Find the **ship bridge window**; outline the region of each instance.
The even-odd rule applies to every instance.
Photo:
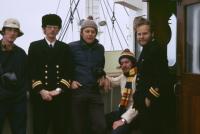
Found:
[[[171,67],[175,65],[176,61],[176,49],[177,39],[176,41],[177,37],[177,20],[175,15],[173,14],[170,18],[168,24],[169,22],[169,25],[171,29],[172,34],[171,39],[168,44],[167,46],[167,50],[168,66],[169,66]]]
[[[186,46],[186,72],[197,74],[200,74],[200,18],[200,4],[193,4],[195,5],[191,5],[186,8],[186,44],[185,42]]]

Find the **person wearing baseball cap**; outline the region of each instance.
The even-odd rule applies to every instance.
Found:
[[[99,42],[96,38],[98,32],[98,28],[96,23],[91,15],[87,19],[82,22],[80,30],[80,40],[70,43],[70,48],[72,55],[72,59],[74,67],[73,70],[73,80],[71,85],[72,91],[72,122],[73,134],[84,134],[90,132],[94,134],[105,134],[105,129],[104,106],[102,98],[100,93],[100,89],[99,85],[98,80],[105,75],[104,68],[105,61],[104,52],[104,47]]]
[[[69,114],[68,110],[69,104],[69,90],[71,82],[70,83],[71,75],[71,57],[69,51],[69,47],[67,44],[56,39],[56,37],[60,30],[62,26],[62,21],[59,15],[53,14],[47,14],[42,17],[42,29],[45,36],[44,39],[32,42],[30,45],[28,53],[30,73],[32,82],[31,98],[33,106],[33,128],[34,134],[47,134],[49,126],[52,126],[52,134],[68,134],[69,125],[67,125],[69,120]]]
[[[2,29],[0,31],[1,36],[2,34],[2,38],[0,41],[0,133],[2,133],[4,123],[6,118],[8,118],[8,120],[11,126],[11,130],[13,134],[26,134],[26,117],[27,113],[26,106],[27,104],[26,91],[28,91],[29,85],[27,73],[27,56],[24,50],[18,46],[14,43],[17,38],[23,35],[23,33],[20,28],[20,24],[19,21],[13,18],[9,18],[4,21]]]

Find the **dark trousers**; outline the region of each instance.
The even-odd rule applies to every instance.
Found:
[[[2,104],[0,101],[0,134],[2,134],[2,130],[4,125],[5,120],[7,117],[10,124],[12,133],[13,134],[26,134],[26,128],[27,112],[27,105],[26,100],[23,100],[23,101],[16,103],[7,103],[3,102]]]
[[[113,123],[118,120],[121,119],[121,115],[126,111],[124,109],[120,109],[116,111],[114,111],[105,115],[106,119],[107,131],[111,133],[112,134],[129,134],[131,132],[132,128],[132,124],[124,124],[124,125],[119,127],[114,130],[112,128]]]
[[[86,91],[81,89],[77,89],[77,90],[72,91],[72,114],[71,112],[72,118],[72,133],[75,134],[105,134],[105,125],[104,110],[104,106],[103,101],[101,95],[98,91]]]
[[[139,127],[142,133],[143,134],[163,134],[164,132],[163,126],[163,122],[164,118],[160,107],[153,105],[155,106],[153,106],[149,108],[144,109],[143,111],[139,111],[138,118]]]
[[[54,97],[52,101],[48,102],[49,101],[45,101],[39,96],[33,98],[33,130],[34,134],[47,134],[49,127],[51,126],[53,134],[67,134],[69,130],[69,124],[68,124],[70,120],[69,117],[69,99],[69,95],[63,94],[60,95],[55,97]]]

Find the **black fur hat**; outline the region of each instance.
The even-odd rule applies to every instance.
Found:
[[[55,14],[46,14],[48,15],[44,15],[42,18],[42,26],[43,28],[47,26],[47,25],[51,25],[58,26],[60,29],[62,25],[62,21],[60,17],[61,16],[59,16]]]

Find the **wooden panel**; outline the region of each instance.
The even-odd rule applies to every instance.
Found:
[[[184,74],[184,77],[181,78],[181,95],[186,96],[200,96],[200,85],[199,87],[200,81],[200,75],[188,74]]]
[[[192,4],[194,4],[200,2],[200,0],[182,0],[182,2],[178,4],[177,10],[178,24],[178,52],[177,58],[178,58],[178,77],[181,83],[180,92],[179,96],[178,97],[178,125],[178,134],[200,134],[200,107],[199,109],[200,103],[200,85],[199,87],[200,81],[200,75],[192,74],[185,73],[186,68],[185,64],[186,52],[186,34],[186,7]]]
[[[200,134],[200,107],[199,109],[200,103],[200,96],[183,96],[185,97],[180,97],[179,102],[179,114],[178,118],[179,122],[178,128],[179,130],[179,134]]]

